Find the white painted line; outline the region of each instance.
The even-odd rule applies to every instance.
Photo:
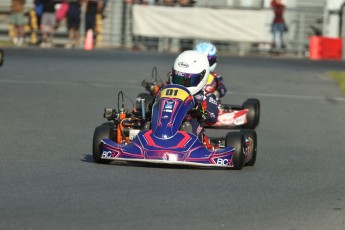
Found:
[[[317,100],[328,100],[340,102],[345,102],[345,97],[318,96],[314,95],[315,96],[309,95],[295,95],[283,94],[261,93],[248,93],[232,91],[227,93],[227,95],[243,95],[251,97],[264,97],[281,98],[294,99]],[[66,85],[73,86],[73,85],[77,86],[84,85],[97,87],[104,88],[109,88],[116,89],[120,84],[105,83],[89,82],[85,81],[75,82],[70,82],[38,81],[18,80],[4,79],[0,79],[0,83],[19,84],[28,84],[33,85],[37,84],[46,85]],[[127,85],[126,88],[139,89],[143,89],[139,82],[138,85],[133,83],[134,84]]]
[[[345,98],[343,97],[320,96],[302,95],[296,95],[280,94],[262,93],[251,93],[235,92],[233,91],[226,94],[237,95],[242,95],[254,97],[267,97],[280,98],[297,99],[316,100],[332,100],[340,102],[345,102]]]

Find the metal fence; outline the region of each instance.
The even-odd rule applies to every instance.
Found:
[[[297,9],[290,9],[286,11],[285,16],[290,31],[285,35],[287,44],[287,52],[301,56],[307,52],[308,46],[309,36],[316,34],[314,28],[323,25],[318,22],[322,21],[323,13],[324,9],[321,7],[313,7],[315,8]],[[120,20],[121,22],[117,24],[119,28],[114,28],[117,32],[113,31],[114,35],[118,35],[120,39],[117,39],[117,45],[130,48],[150,50],[166,51],[165,47],[167,42],[171,42],[172,38],[159,38],[137,37],[131,36],[131,4],[122,4],[121,8],[123,12],[117,12],[117,14],[121,14],[122,18],[113,18],[116,20]],[[215,41],[218,49],[224,52],[234,52],[243,55],[249,52],[265,52],[269,50],[270,44],[258,42],[259,43],[247,43],[228,40],[226,41]],[[183,39],[179,41],[175,41],[175,50],[187,49],[191,47],[200,40]],[[271,11],[271,9],[261,7],[261,2],[257,1],[258,5],[257,10]],[[270,30],[270,24],[267,24],[267,30]],[[249,7],[240,9],[248,9],[253,10],[253,8],[247,8]],[[105,41],[105,44],[112,44]],[[108,30],[105,27],[104,32]],[[205,5],[199,7],[205,7]],[[234,10],[239,9],[237,8],[233,9]]]
[[[131,4],[124,3],[124,0],[108,0],[105,13],[106,17],[102,19],[102,24],[99,46],[106,48],[128,48],[161,51],[165,51],[166,43],[170,38],[133,37],[131,31]],[[288,9],[285,14],[286,20],[289,27],[289,31],[286,35],[287,52],[301,56],[307,53],[308,47],[309,36],[314,35],[322,35],[323,27],[324,8],[321,6],[307,6],[296,9]],[[266,52],[269,48],[269,44],[255,43],[250,44],[241,42],[236,42],[230,40],[226,41],[217,41],[216,44],[220,52],[236,52],[243,56],[249,52]],[[11,0],[0,0],[0,41],[8,41],[8,28],[9,22],[8,18],[10,5]],[[243,1],[232,0],[232,9],[235,10],[238,8],[245,9],[270,11],[268,8],[263,8],[263,0],[252,1],[250,6],[243,5]],[[67,42],[67,31],[64,20],[57,30],[55,42],[62,45]],[[204,0],[199,2],[193,7],[220,7],[224,8],[229,6],[223,4],[230,2],[228,1],[212,1]],[[182,39],[174,43],[176,50],[191,48],[198,40]],[[33,8],[33,2],[27,2],[26,7],[26,12]],[[26,40],[29,44],[30,38],[29,38],[31,31],[28,27]],[[83,28],[81,28],[82,35],[84,33]],[[268,31],[270,27],[268,23],[267,27]],[[37,32],[39,37],[39,30]]]

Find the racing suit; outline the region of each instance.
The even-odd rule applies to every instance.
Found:
[[[215,93],[215,91],[218,91],[219,95],[218,97],[216,94],[217,99],[221,98],[222,97],[226,95],[227,89],[223,80],[222,76],[215,72],[211,72],[208,78],[205,89],[207,93]]]
[[[192,132],[193,133],[198,136],[199,140],[202,140],[203,128],[201,124],[203,122],[209,125],[211,125],[217,122],[218,112],[218,104],[216,98],[216,96],[212,93],[206,93],[208,92],[202,90],[198,93],[194,95],[195,106],[187,115],[185,119],[191,126]]]

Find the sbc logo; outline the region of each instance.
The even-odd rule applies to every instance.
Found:
[[[216,162],[217,165],[225,165],[223,166],[228,165],[229,165],[229,160],[227,159],[218,158]]]
[[[110,151],[103,151],[102,153],[102,157],[107,158],[107,157],[111,157],[112,156],[112,152]]]

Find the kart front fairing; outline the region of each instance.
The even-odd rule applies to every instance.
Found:
[[[194,99],[187,89],[179,85],[170,85],[163,88],[159,94],[156,102],[153,106],[152,115],[152,123],[151,125],[153,133],[157,138],[168,139],[174,136],[179,129],[187,112],[194,107],[195,104]]]
[[[153,108],[151,129],[146,131],[139,132],[132,142],[126,145],[117,143],[109,139],[102,139],[103,149],[101,159],[133,161],[141,161],[155,163],[185,164],[190,165],[233,167],[232,159],[234,152],[234,148],[230,147],[214,150],[207,149],[199,140],[195,134],[179,130],[185,116],[190,109],[194,107],[194,101],[193,97],[185,87],[178,85],[171,84],[163,88],[158,96]]]

